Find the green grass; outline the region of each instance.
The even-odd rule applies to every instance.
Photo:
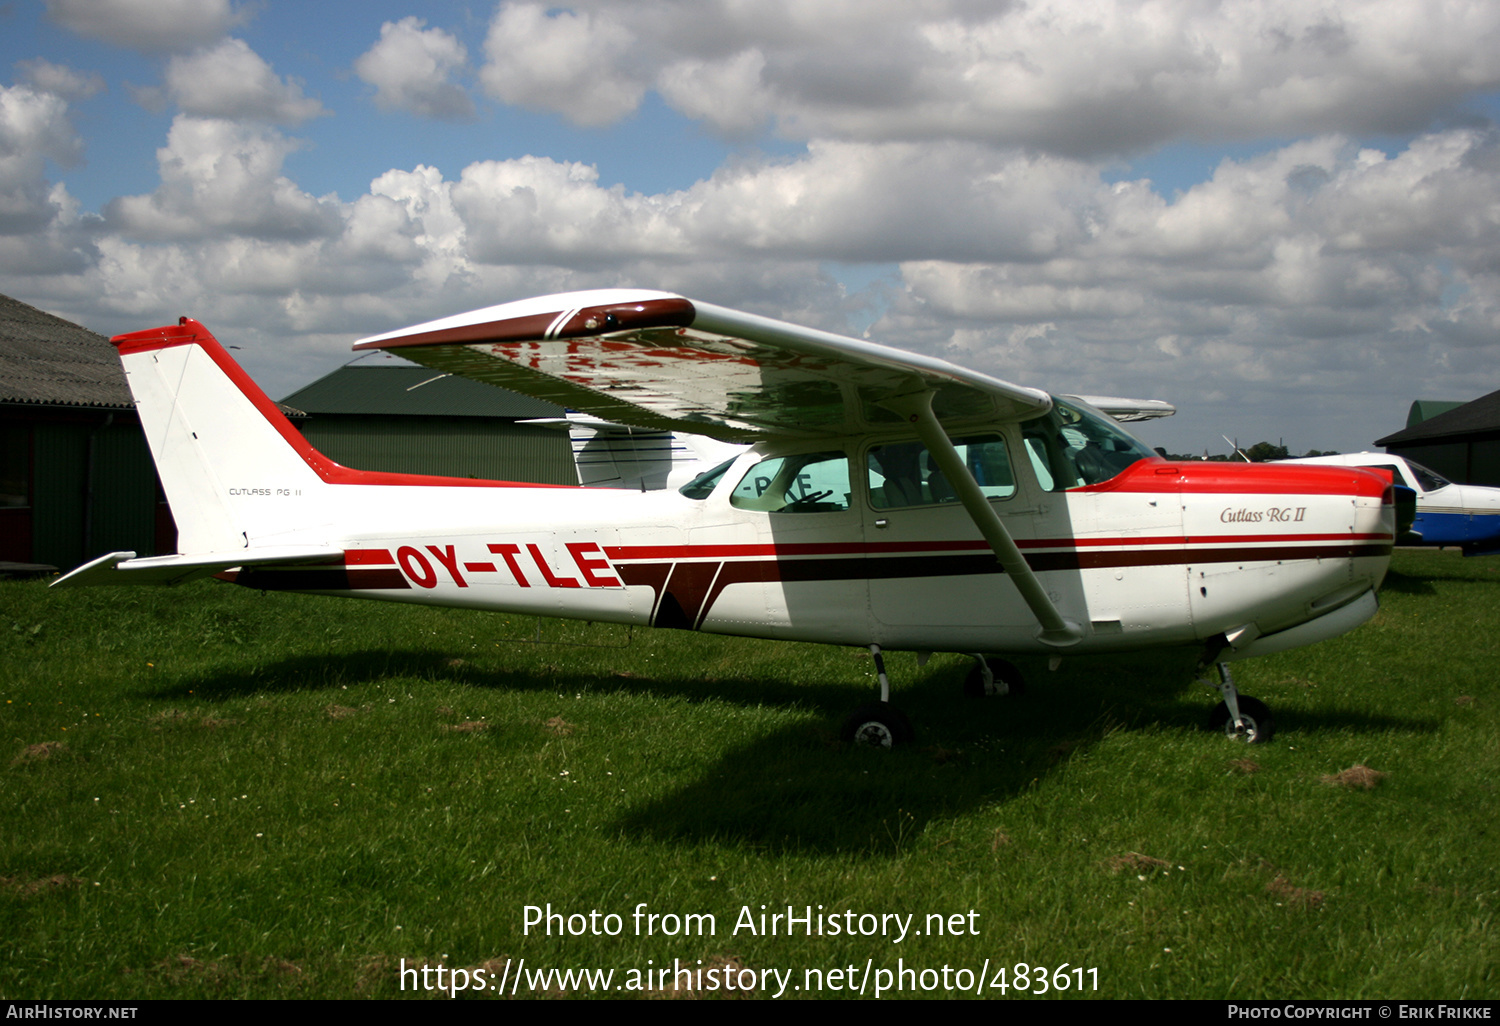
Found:
[[[1191,658],[1074,659],[1055,672],[1027,663],[1027,696],[967,702],[959,693],[967,659],[889,656],[896,701],[918,725],[916,746],[884,754],[837,741],[840,718],[875,693],[871,659],[855,650],[549,622],[533,645],[534,621],[485,614],[250,592],[223,585],[53,592],[38,582],[0,582],[0,998],[400,997],[398,966],[612,968],[618,974],[682,962],[789,972],[850,967],[979,970],[983,964],[1097,968],[1097,996],[1227,998],[1495,998],[1500,992],[1499,892],[1500,561],[1400,551],[1376,620],[1341,640],[1236,666],[1239,687],[1272,706],[1278,733],[1269,745],[1246,747],[1200,728],[1216,697],[1186,680]],[[761,936],[731,931],[743,907],[859,913],[976,914],[977,936]],[[555,911],[622,915],[619,937],[525,934],[523,907],[550,903]],[[636,936],[629,913],[643,901],[650,913],[713,913],[716,936]],[[1373,789],[1348,789],[1323,779],[1360,764],[1386,774]]]

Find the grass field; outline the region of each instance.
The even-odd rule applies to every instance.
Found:
[[[1172,998],[1495,998],[1500,995],[1500,690],[1500,560],[1398,551],[1377,619],[1343,639],[1238,666],[1239,687],[1274,709],[1276,739],[1250,748],[1200,728],[1216,697],[1187,681],[1188,658],[1076,659],[1055,672],[1028,663],[1026,696],[974,701],[960,695],[968,659],[891,655],[894,699],[918,725],[916,745],[890,753],[853,748],[836,740],[842,715],[875,694],[871,659],[855,650],[546,622],[534,645],[535,620],[247,591],[224,585],[55,592],[38,582],[0,582],[0,998],[439,997],[401,967],[462,968],[525,996],[589,993],[589,986],[529,975],[546,969],[614,970],[609,996],[663,996],[652,971],[677,964],[755,986],[749,997],[838,996],[880,983],[936,997],[985,977],[984,996],[1035,999],[1017,986],[1016,962],[1031,992],[1065,981],[1071,995]],[[761,908],[833,916],[856,934],[769,936],[742,928]],[[577,937],[525,925],[527,905],[599,917]],[[857,930],[910,914],[906,938]]]

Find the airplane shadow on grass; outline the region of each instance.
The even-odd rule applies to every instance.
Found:
[[[1205,726],[1213,698],[1203,700],[1181,686],[1187,678],[1164,667],[1160,652],[1147,659],[1081,660],[1073,672],[1051,673],[1029,666],[1030,690],[1021,696],[968,699],[958,693],[963,674],[943,670],[893,696],[917,726],[916,743],[893,751],[858,748],[837,741],[837,720],[811,729],[788,728],[729,750],[709,772],[662,798],[643,803],[618,820],[622,831],[687,842],[732,841],[770,852],[795,850],[897,855],[932,823],[1017,798],[1118,731],[1194,730]],[[1436,730],[1439,724],[1349,712],[1298,718],[1297,729]],[[1226,761],[1252,750],[1204,730],[1204,743],[1223,745]]]
[[[1015,798],[1117,730],[1201,728],[1214,700],[1206,691],[1186,689],[1193,654],[1078,658],[1050,674],[1041,662],[1023,664],[1030,686],[1020,695],[970,700],[960,693],[965,665],[933,666],[896,683],[895,702],[916,724],[917,742],[890,752],[854,746],[839,740],[839,726],[846,713],[870,698],[851,671],[849,685],[764,681],[749,689],[742,681],[653,679],[649,676],[568,674],[565,685],[552,673],[458,668],[442,653],[397,650],[344,653],[334,658],[303,656],[191,681],[195,700],[217,701],[261,693],[307,690],[401,678],[519,691],[586,690],[596,696],[613,692],[753,706],[780,706],[815,713],[817,721],[768,731],[724,752],[716,761],[666,795],[643,801],[616,819],[621,832],[689,843],[736,843],[767,852],[799,850],[895,856],[931,823]],[[1342,710],[1299,716],[1292,729],[1380,731],[1437,729],[1435,723]],[[154,698],[188,699],[189,685],[185,683],[151,693]],[[1232,742],[1205,732],[1205,743],[1225,745],[1226,759],[1235,753]]]
[[[1381,591],[1386,593],[1390,592],[1413,595],[1433,595],[1438,593],[1432,583],[1432,575],[1425,574],[1418,576],[1407,575],[1396,571],[1389,571],[1382,582]]]

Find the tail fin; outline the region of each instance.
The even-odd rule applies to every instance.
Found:
[[[329,475],[343,470],[312,447],[203,326],[188,317],[174,325],[114,337],[158,472],[178,527],[179,550],[184,553],[223,552],[273,543],[321,522],[315,511]]]

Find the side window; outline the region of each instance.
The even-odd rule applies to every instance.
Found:
[[[867,457],[868,485],[872,508],[883,509],[958,502],[957,493],[938,467],[928,450],[919,442],[905,442],[871,448]],[[955,448],[987,498],[1006,499],[1014,495],[1016,490],[1005,442],[997,434],[954,439]]]
[[[850,503],[849,460],[843,452],[822,452],[767,459],[754,465],[731,493],[731,505],[744,509],[783,513],[834,512],[849,509]]]

